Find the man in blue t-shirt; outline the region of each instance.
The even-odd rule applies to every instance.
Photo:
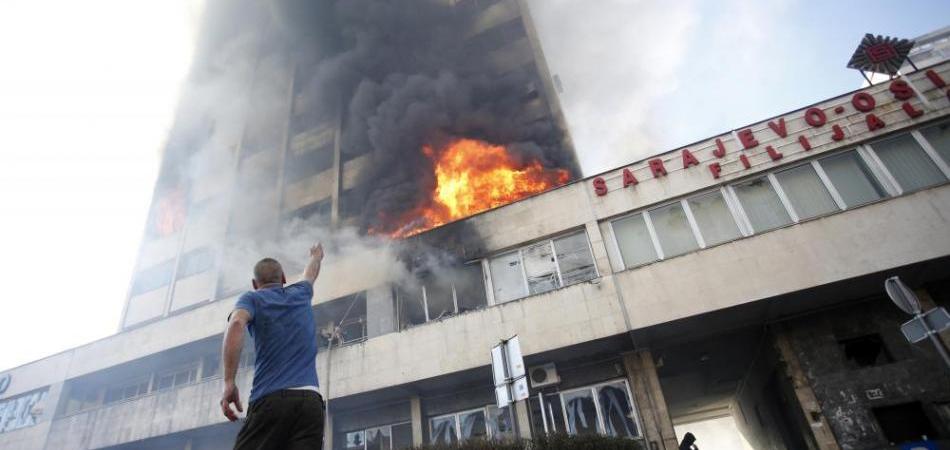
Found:
[[[235,379],[246,328],[253,339],[256,352],[255,369],[247,417],[237,437],[234,449],[322,449],[324,429],[324,402],[318,391],[316,365],[317,345],[315,325],[311,304],[314,282],[318,276],[323,255],[322,245],[318,244],[310,248],[310,260],[299,282],[285,286],[286,281],[281,264],[272,258],[261,259],[254,267],[253,290],[245,293],[240,297],[229,317],[222,348],[225,387],[220,403],[223,414],[231,421],[239,420],[237,414],[232,408],[233,403],[239,412],[243,410]]]

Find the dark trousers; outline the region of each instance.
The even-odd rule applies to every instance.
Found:
[[[283,450],[321,450],[323,444],[325,408],[324,401],[317,392],[305,390],[281,390],[267,395],[254,401],[249,407],[247,418],[238,434],[234,450],[264,450],[268,449]]]

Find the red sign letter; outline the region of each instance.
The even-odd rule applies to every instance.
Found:
[[[924,111],[917,109],[909,102],[903,102],[902,108],[907,115],[912,119],[921,116],[924,112]]]
[[[714,162],[710,164],[709,163],[708,167],[714,178],[717,179],[720,177],[721,171],[721,166],[718,162]]]
[[[745,149],[750,149],[755,147],[760,144],[755,138],[753,133],[751,129],[744,129],[737,132],[738,137],[744,148]]]
[[[766,150],[768,154],[773,161],[777,161],[783,157],[783,154],[777,151],[771,146],[766,146]]]
[[[717,138],[715,140],[716,146],[717,148],[712,152],[714,156],[718,158],[722,158],[724,157],[726,153],[726,149],[721,139]]]
[[[836,124],[832,126],[833,133],[831,138],[835,141],[839,141],[845,138],[843,130],[839,125]]]
[[[805,122],[811,126],[817,128],[823,126],[826,122],[826,115],[820,108],[813,107],[806,110],[804,118]]]
[[[622,172],[623,182],[623,187],[625,188],[629,186],[638,184],[638,180],[630,170],[625,167]]]
[[[808,152],[812,148],[806,136],[802,135],[798,136],[798,141],[803,149]]]
[[[905,81],[900,79],[896,79],[889,84],[889,89],[897,100],[907,100],[914,96],[914,93],[912,89]]]
[[[942,88],[946,86],[945,82],[939,74],[933,70],[927,70],[926,75],[930,80],[934,86],[938,88]]]
[[[751,166],[750,162],[745,154],[740,154],[739,158],[745,169],[749,169],[752,167]]]
[[[768,126],[780,137],[785,138],[787,134],[786,124],[784,118],[780,118],[777,124],[771,121],[768,122]]]
[[[648,163],[652,173],[655,178],[658,178],[666,175],[667,173],[663,163],[662,159],[658,158],[650,159]]]
[[[683,149],[682,154],[683,168],[686,169],[693,165],[699,165],[699,161],[695,157],[688,149]]]
[[[868,131],[872,132],[878,129],[884,128],[886,124],[879,118],[875,114],[871,113],[866,115],[866,122],[868,127]]]
[[[853,95],[851,103],[858,111],[863,112],[869,112],[875,108],[876,104],[874,99],[871,95],[864,92],[859,92]]]
[[[603,196],[607,194],[607,188],[605,180],[601,177],[595,177],[592,181],[596,195]]]

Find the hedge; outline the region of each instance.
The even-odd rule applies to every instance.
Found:
[[[640,440],[597,435],[571,436],[561,434],[541,436],[530,440],[503,441],[471,440],[462,443],[451,445],[425,445],[413,448],[416,450],[546,450],[645,450]]]

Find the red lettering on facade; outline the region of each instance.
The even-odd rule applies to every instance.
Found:
[[[739,158],[741,162],[745,169],[749,169],[751,168],[751,164],[746,155],[744,154],[740,154]]]
[[[595,193],[599,196],[603,196],[607,194],[608,190],[607,191],[606,181],[601,177],[595,177],[592,181]]]
[[[900,79],[896,79],[890,83],[889,88],[895,99],[900,100],[907,100],[914,96],[913,90],[908,83]]]
[[[801,146],[805,151],[809,151],[812,148],[809,141],[806,136],[802,135],[798,136],[798,141]]]
[[[780,159],[784,156],[783,154],[777,151],[771,146],[766,146],[766,150],[768,154],[773,161],[776,161]]]
[[[839,141],[845,138],[845,136],[843,130],[839,125],[836,124],[832,126],[833,133],[831,138],[835,141]]]
[[[693,165],[698,165],[700,164],[697,158],[687,149],[683,149],[682,154],[683,168],[686,169]]]
[[[926,71],[926,75],[933,85],[938,88],[944,88],[946,85],[946,83],[938,73],[931,69]]]
[[[924,111],[917,109],[909,102],[903,102],[902,107],[903,111],[912,119],[920,116],[924,114]]]
[[[886,126],[885,122],[878,118],[875,114],[871,113],[872,114],[867,114],[865,118],[867,123],[868,131],[872,132],[878,129],[884,128]]]
[[[787,131],[786,124],[784,118],[780,118],[777,123],[770,121],[768,122],[768,126],[780,137],[784,138],[787,137]]]
[[[827,118],[823,110],[813,107],[806,110],[804,118],[805,122],[809,125],[816,128],[822,127],[826,122]]]
[[[624,168],[622,172],[623,184],[624,188],[638,184],[638,181],[634,174],[628,169]]]
[[[869,112],[873,110],[876,105],[876,101],[870,94],[863,92],[859,92],[854,94],[851,101],[852,105],[860,112]]]
[[[723,143],[720,138],[715,138],[716,149],[712,152],[715,157],[719,158],[723,158],[726,153],[726,149]]]
[[[750,149],[754,148],[760,144],[755,138],[753,133],[751,129],[744,129],[737,132],[738,137],[744,149]]]
[[[708,167],[714,178],[717,179],[720,177],[721,171],[722,170],[721,166],[718,162],[714,162],[710,164],[709,163]]]
[[[650,159],[648,163],[652,173],[655,178],[658,178],[667,175],[667,172],[663,163],[662,159],[658,158]]]

